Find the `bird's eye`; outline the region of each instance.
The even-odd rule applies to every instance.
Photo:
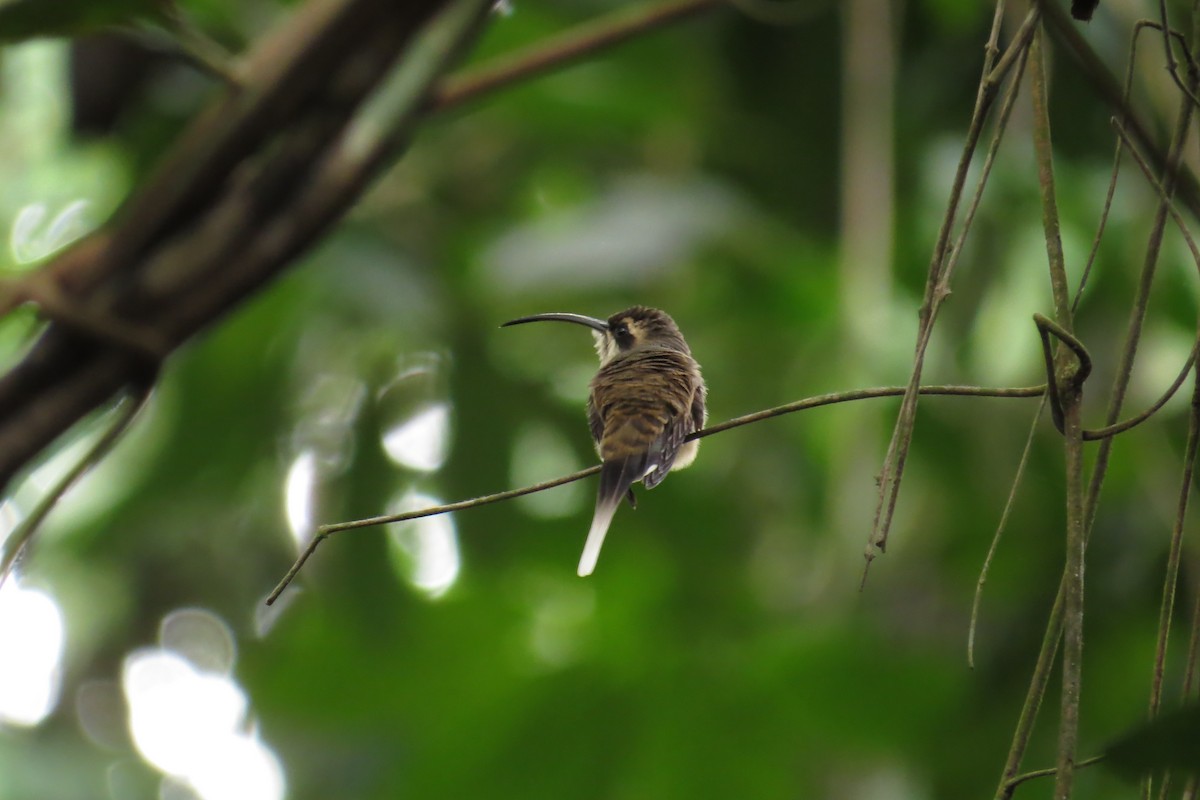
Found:
[[[620,322],[612,327],[613,336],[618,346],[624,349],[632,346],[633,340],[628,324],[624,322]]]

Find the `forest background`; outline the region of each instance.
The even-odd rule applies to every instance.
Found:
[[[1122,757],[1110,745],[1197,690],[1200,548],[1187,507],[1198,414],[1191,405],[1199,264],[1186,230],[1197,225],[1195,99],[1191,4],[1104,0],[1089,23],[1071,19],[1063,3],[712,2],[447,2],[216,0],[0,3],[0,220],[4,229],[0,468],[8,488],[0,514],[11,557],[39,503],[151,392],[115,447],[52,509],[0,591],[0,798],[819,798],[1130,797],[1130,762],[1188,766],[1173,744]],[[618,513],[595,576],[574,573],[594,494],[587,480],[491,505],[330,535],[271,607],[263,601],[322,524],[467,499],[564,475],[595,463],[582,406],[596,360],[586,333],[559,325],[499,330],[509,318],[550,310],[604,316],[636,303],[667,309],[682,327],[708,381],[711,423],[833,392],[920,383],[998,388],[1054,386],[997,396],[850,397],[706,437],[696,464]],[[1140,426],[1094,442],[1082,432],[1151,408],[1176,383],[1183,387]],[[1195,797],[1195,780],[1179,770],[1140,791]],[[1132,142],[1153,180],[1126,148],[1109,204],[1115,149]],[[1169,740],[1200,742],[1194,713]],[[1170,48],[1143,16],[1183,32]],[[1058,772],[1015,784],[1016,775],[1054,766]]]

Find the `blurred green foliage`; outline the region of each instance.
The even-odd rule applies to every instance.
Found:
[[[1106,752],[1107,765],[1133,779],[1165,769],[1179,770],[1183,776],[1200,777],[1200,705],[1192,705],[1170,710],[1159,717],[1137,728],[1109,746]]]
[[[76,35],[95,32],[107,26],[125,24],[139,18],[153,16],[163,4],[157,0],[112,0],[100,4],[82,0],[5,0],[0,6],[0,41],[13,42],[39,37]]]
[[[928,0],[898,6],[896,64],[878,63],[894,96],[892,215],[846,231],[845,17],[833,3],[793,27],[769,27],[727,9],[691,20],[436,118],[342,225],[286,276],[176,356],[138,429],[60,506],[24,567],[23,584],[48,590],[63,609],[67,634],[60,703],[42,724],[0,737],[0,799],[159,796],[159,774],[139,758],[119,711],[97,735],[79,699],[86,685],[118,697],[124,659],[158,641],[160,621],[176,608],[207,608],[230,625],[253,726],[282,762],[290,798],[957,798],[991,796],[1003,762],[1060,573],[1063,533],[1062,446],[1045,418],[983,597],[974,671],[965,662],[967,623],[977,576],[1011,484],[1037,401],[925,398],[889,548],[858,591],[878,472],[897,402],[873,400],[775,419],[705,440],[697,464],[618,513],[595,577],[573,574],[590,511],[591,484],[555,509],[506,502],[453,515],[461,568],[439,598],[412,584],[413,534],[374,529],[338,534],[322,545],[278,610],[261,601],[297,554],[284,503],[290,475],[319,522],[381,514],[409,491],[449,501],[502,490],[532,476],[513,462],[524,436],[555,444],[532,477],[548,478],[593,462],[582,404],[595,356],[579,330],[498,330],[506,318],[555,309],[603,316],[638,302],[669,310],[704,368],[714,422],[822,392],[906,381],[927,264],[971,107],[992,11],[984,5]],[[74,200],[98,226],[217,87],[174,64],[159,61],[102,139],[70,137],[66,43],[34,43],[4,50],[0,126],[5,179],[0,204],[12,243],[0,267],[23,270],[71,237],[36,238]],[[1186,401],[1176,398],[1159,417],[1118,441],[1089,554],[1081,757],[1093,754],[1145,716],[1164,561],[1180,471]],[[927,381],[1026,386],[1042,380],[1031,313],[1050,309],[1025,104],[1016,114],[929,354]],[[1077,276],[1093,235],[1113,152],[1108,115],[1072,62],[1053,54],[1056,163],[1068,264]],[[1100,420],[1152,214],[1154,193],[1127,171],[1076,329],[1098,363],[1087,396],[1088,420]],[[1159,394],[1185,360],[1195,329],[1197,272],[1171,231],[1131,396],[1134,411]],[[606,10],[603,2],[517,2],[492,20],[473,62],[527,45]],[[385,433],[432,406],[449,408],[449,452],[433,470],[401,466],[384,449]],[[224,40],[254,41],[292,5],[264,0],[209,0],[186,7]],[[1168,694],[1177,691],[1196,586],[1197,538],[1191,530],[1168,668]],[[1130,21],[1105,4],[1084,34],[1114,70],[1124,65]],[[846,236],[881,236],[890,243],[869,287],[850,279]],[[1052,765],[1058,696],[1050,693],[1025,766]],[[1165,117],[1176,103],[1156,60],[1139,86],[1139,106]],[[1078,797],[1128,797],[1129,787],[1100,769],[1078,774]],[[3,322],[0,347],[11,362],[35,323],[28,315]],[[1048,797],[1045,781],[1021,786],[1017,797]],[[872,320],[867,333],[850,333],[852,311]],[[311,484],[295,478],[302,456],[314,464]],[[43,208],[22,234],[15,220]]]

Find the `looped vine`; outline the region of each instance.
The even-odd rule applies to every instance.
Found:
[[[1064,432],[1064,418],[1062,400],[1064,390],[1074,393],[1079,392],[1092,370],[1092,360],[1085,347],[1077,338],[1054,321],[1039,313],[1035,313],[1032,318],[1037,326],[1041,341],[1047,377],[1047,395],[1050,401],[1053,422],[1060,434]],[[1078,362],[1076,368],[1068,375],[1065,387],[1060,387],[1050,340],[1051,334],[1070,349]]]

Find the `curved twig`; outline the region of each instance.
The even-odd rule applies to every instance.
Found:
[[[1076,369],[1071,375],[1066,388],[1073,392],[1078,391],[1092,370],[1092,361],[1085,347],[1077,338],[1052,320],[1039,313],[1034,313],[1033,318],[1040,334],[1049,390],[1048,394],[1055,427],[1060,433],[1064,433],[1064,418],[1061,400],[1061,390],[1058,384],[1050,339],[1051,334],[1070,349],[1077,359],[1078,365]]]
[[[596,465],[571,474],[528,486],[418,510],[338,522],[319,526],[315,535],[266,600],[268,605],[273,604],[292,581],[323,540],[337,532],[400,522],[457,511],[507,500],[564,485],[596,474],[600,467]],[[685,441],[695,440],[768,419],[818,407],[868,399],[903,396],[907,387],[894,386],[869,388],[819,395],[734,418],[693,433]],[[919,394],[937,396],[964,396],[1006,398],[1025,398],[1040,397],[1046,394],[1046,385],[999,388],[958,385],[931,385],[919,388]],[[1090,441],[1104,439],[1133,428],[1148,419],[1162,407],[1178,389],[1193,363],[1190,357],[1181,375],[1155,404],[1137,416],[1116,425],[1096,430],[1084,430],[1084,439]],[[1092,362],[1076,339],[1068,337],[1082,351],[1080,384],[1090,371]],[[1059,327],[1050,322],[1051,329]]]
[[[1111,437],[1129,430],[1143,423],[1160,410],[1175,394],[1185,381],[1195,362],[1199,343],[1193,348],[1181,370],[1173,382],[1157,401],[1142,412],[1124,421],[1096,429],[1085,429],[1082,433],[1084,441],[1097,441]]]
[[[1055,775],[1058,771],[1055,767],[1036,770],[1015,776],[1007,781],[998,797],[1006,800],[1011,797],[1016,787],[1021,784],[1033,779]],[[1079,761],[1074,764],[1074,769],[1080,769],[1094,765],[1101,762],[1105,756],[1100,755]]]
[[[726,5],[725,0],[666,0],[660,3],[620,10],[577,26],[518,51],[500,56],[477,67],[472,67],[444,79],[435,87],[428,101],[429,111],[443,111],[458,106],[498,89],[556,70],[634,37],[699,13]]]
[[[1157,24],[1147,20],[1140,21],[1139,24],[1159,30],[1162,34],[1164,52],[1167,63],[1167,70],[1178,89],[1198,107],[1200,107],[1200,100],[1188,85],[1179,77],[1179,66],[1171,45],[1171,39],[1175,38],[1182,48],[1186,61],[1189,81],[1195,82],[1197,74],[1197,68],[1196,63],[1192,56],[1186,40],[1183,35],[1171,28],[1169,24],[1165,0],[1159,0],[1159,10],[1161,22]]]
[[[442,505],[429,507],[413,511],[340,522],[319,526],[314,536],[305,549],[265,601],[268,606],[273,604],[292,581],[323,540],[336,532],[404,521],[443,514],[498,502],[541,491],[570,483],[600,472],[599,464],[574,473],[529,486]]]
[[[998,547],[1000,537],[1005,527],[1015,499],[1016,490],[1021,480],[1031,448],[1036,428],[1035,424],[1030,430],[1022,457],[1012,486],[995,533],[977,580],[968,630],[967,655],[969,667],[974,668],[974,643],[983,588],[986,582],[991,562]],[[1146,421],[1165,406],[1181,387],[1195,363],[1197,354],[1200,349],[1199,339],[1173,382],[1155,402],[1142,412],[1124,421],[1097,429],[1083,429],[1082,434],[1083,441],[1097,441],[1112,437],[1136,427]],[[1040,415],[1040,408],[1034,419]]]
[[[1049,26],[1072,55],[1080,62],[1081,69],[1101,96],[1121,115],[1120,130],[1127,129],[1146,151],[1163,178],[1160,209],[1173,210],[1165,198],[1177,196],[1195,216],[1200,217],[1200,197],[1194,177],[1182,164],[1181,154],[1185,142],[1193,104],[1186,98],[1182,99],[1169,146],[1160,146],[1150,128],[1132,108],[1130,101],[1138,36],[1145,27],[1138,27],[1134,32],[1124,85],[1119,83],[1070,21],[1059,5],[1051,2],[1042,4]],[[1009,781],[1015,777],[1032,737],[1032,731],[1045,695],[1064,627],[1068,577],[1064,573],[1046,625],[1036,661],[995,797],[1003,797]],[[1142,325],[1162,232],[1160,222],[1156,219],[1139,279],[1137,292],[1107,412],[1107,423],[1116,423],[1121,410]],[[1112,436],[1102,441],[1097,451],[1084,504],[1085,539],[1092,526],[1111,451]],[[1118,157],[1124,141],[1117,143]],[[1128,149],[1136,158],[1137,150]]]
[[[150,394],[149,382],[145,387],[130,395],[109,428],[105,431],[84,456],[52,487],[42,497],[30,512],[12,532],[5,543],[3,555],[0,559],[0,587],[5,582],[14,565],[32,541],[39,527],[57,503],[78,479],[101,460],[129,428],[137,414],[144,406]]]
[[[967,639],[967,658],[969,669],[975,669],[974,649],[979,612],[982,600],[982,593],[990,571],[991,565],[1003,535],[1030,457],[1035,435],[1038,429],[1037,421],[1040,417],[1045,404],[1045,395],[1039,406],[1028,432],[1026,442],[1001,515],[978,576],[971,611]]]
[[[951,234],[962,199],[968,175],[986,120],[1005,77],[1019,64],[1024,65],[1024,53],[1037,29],[1041,13],[1040,4],[1033,4],[1003,55],[994,48],[1003,19],[1002,3],[997,5],[975,104],[931,258],[919,318],[919,324],[909,384],[899,411],[880,471],[874,516],[864,555],[863,583],[875,556],[885,551],[915,426],[918,389],[924,369],[926,355],[941,305],[950,292],[950,279],[956,263],[951,257]],[[981,192],[987,176],[981,173],[977,191]]]

